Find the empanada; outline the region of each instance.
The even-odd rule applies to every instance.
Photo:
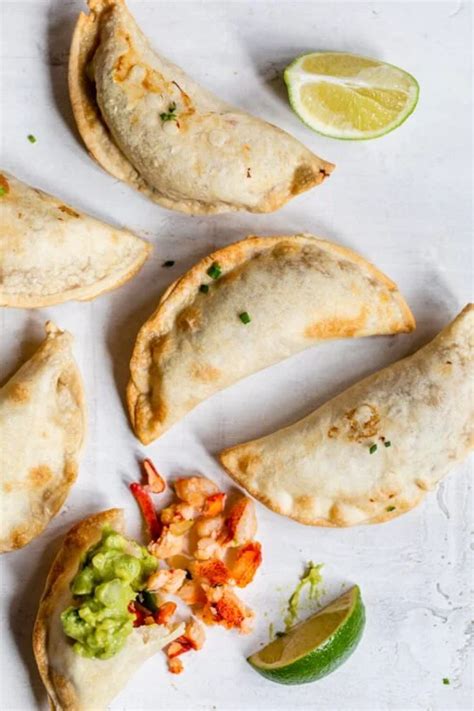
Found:
[[[72,336],[48,322],[46,326],[46,338],[35,353],[0,390],[0,552],[6,552],[24,546],[41,533],[61,507],[77,475],[79,454],[83,442],[86,420],[83,388],[80,375],[71,351]]]
[[[33,634],[33,648],[39,671],[48,694],[53,711],[102,711],[127,683],[130,678],[146,660],[182,634],[185,625],[178,625],[170,631],[166,626],[154,624],[135,628],[127,637],[124,648],[106,660],[82,656],[74,651],[72,642],[65,634],[61,621],[61,614],[74,603],[70,585],[81,565],[88,550],[100,541],[103,532],[108,526],[122,535],[124,526],[123,511],[119,509],[111,509],[88,517],[72,528],[66,536],[53,564],[49,574],[39,608]]]
[[[387,521],[415,507],[455,464],[465,458],[473,445],[474,404],[473,387],[474,306],[469,304],[435,339],[412,355],[399,361],[361,381],[295,424],[260,439],[233,447],[221,453],[220,458],[227,472],[241,485],[271,509],[306,524],[329,526],[343,526]]]
[[[372,265],[350,250],[310,235],[251,237],[220,250],[202,260],[165,292],[155,312],[139,332],[131,362],[131,376],[127,396],[131,420],[136,433],[143,443],[151,442],[205,398],[246,376],[281,360],[321,340],[411,331],[416,324],[410,310],[394,283]]]
[[[241,210],[253,212],[269,212],[279,208],[294,196],[322,182],[335,167],[317,157],[291,136],[277,127],[226,104],[198,85],[179,68],[153,51],[122,0],[89,0],[90,15],[80,14],[71,46],[69,69],[69,90],[77,126],[87,148],[100,165],[115,177],[121,179],[165,207],[193,214],[207,214]]]
[[[23,308],[49,306],[71,300],[89,300],[126,282],[140,269],[150,253],[151,245],[125,230],[120,230],[73,209],[58,199],[26,184],[4,172],[0,174],[1,195],[0,200],[0,305]]]

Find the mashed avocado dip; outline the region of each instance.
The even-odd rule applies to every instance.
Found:
[[[128,609],[131,602],[135,600],[137,593],[143,589],[148,578],[157,568],[157,561],[144,547],[128,540],[110,528],[104,528],[100,542],[89,549],[79,570],[71,584],[71,591],[75,597],[75,604],[66,609],[61,615],[61,621],[65,634],[75,640],[73,650],[81,656],[106,659],[120,652],[133,628],[134,615]]]
[[[298,617],[301,592],[306,585],[310,587],[308,599],[317,599],[321,594],[320,586],[323,581],[321,571],[323,564],[315,564],[311,561],[307,566],[305,571],[291,596],[288,601],[288,608],[284,621],[286,629],[289,630],[295,623]]]

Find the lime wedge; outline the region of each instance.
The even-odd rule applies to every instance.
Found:
[[[285,69],[284,78],[288,89],[290,104],[299,118],[315,131],[330,137],[349,140],[370,139],[384,135],[402,124],[415,109],[419,94],[419,86],[414,77],[401,69],[377,60],[341,52],[316,52],[298,57]]]
[[[284,634],[248,658],[248,662],[263,676],[273,681],[284,684],[299,684],[312,682],[325,676],[335,670],[350,656],[357,646],[361,638],[365,623],[365,612],[359,588],[355,586],[313,616],[293,627],[288,633]]]

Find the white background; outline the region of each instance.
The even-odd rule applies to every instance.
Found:
[[[224,98],[283,127],[338,167],[329,180],[274,214],[192,218],[161,209],[104,172],[89,158],[75,131],[67,94],[66,69],[72,27],[83,3],[73,0],[2,1],[2,149],[4,166],[26,180],[99,217],[131,228],[154,243],[154,254],[140,274],[124,287],[91,303],[73,303],[34,311],[1,309],[1,379],[8,377],[39,343],[46,318],[74,332],[76,357],[85,380],[89,414],[87,443],[78,480],[62,512],[41,537],[22,550],[1,558],[1,709],[47,708],[45,696],[32,659],[30,636],[37,604],[49,565],[65,530],[82,516],[112,505],[124,505],[133,533],[139,531],[139,517],[125,485],[137,475],[137,461],[146,451],[131,434],[122,403],[130,353],[138,328],[153,309],[164,287],[210,250],[252,233],[265,235],[308,231],[358,250],[397,282],[417,317],[418,327],[413,335],[331,343],[314,348],[241,383],[207,401],[146,450],[166,476],[202,471],[227,489],[231,484],[212,456],[220,448],[268,432],[303,415],[358,378],[410,352],[433,336],[471,298],[471,226],[470,49],[471,5],[466,2],[419,3],[257,2],[130,2],[132,10],[158,49]],[[459,466],[420,508],[386,525],[338,530],[305,527],[257,506],[265,560],[257,579],[242,595],[258,611],[258,626],[250,638],[211,628],[204,652],[185,658],[186,672],[179,677],[168,676],[162,657],[149,661],[113,704],[114,709],[320,709],[343,710],[468,709],[473,701],[469,670],[471,554],[468,537],[471,520],[471,491],[468,465]],[[422,88],[416,113],[394,133],[370,142],[338,142],[313,134],[290,112],[280,72],[294,56],[315,49],[347,50],[387,60],[415,74]],[[324,563],[327,598],[354,581],[361,585],[367,609],[367,628],[358,651],[338,672],[313,685],[288,688],[263,680],[246,665],[245,656],[267,640],[268,624],[279,620],[286,599],[308,559]],[[165,259],[177,260],[172,270],[160,267]],[[33,146],[26,138],[31,132],[38,138]]]

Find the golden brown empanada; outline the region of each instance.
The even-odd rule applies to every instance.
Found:
[[[469,305],[435,339],[412,355],[397,362],[361,381],[298,422],[265,437],[227,449],[219,455],[226,471],[241,485],[270,508],[306,524],[329,526],[348,526],[356,524],[384,522],[415,507],[455,464],[466,457],[474,444],[473,362],[474,358],[474,305]]]
[[[71,350],[72,336],[48,322],[46,326],[46,338],[35,353],[0,390],[0,552],[6,552],[24,546],[41,533],[61,507],[77,475],[79,454],[82,446],[86,424],[84,394],[81,378]]]
[[[139,332],[131,362],[131,376],[127,396],[131,420],[137,436],[145,443],[151,442],[205,398],[246,376],[281,360],[322,340],[412,331],[415,323],[410,310],[394,283],[372,265],[351,250],[309,235],[265,237],[251,237],[224,248],[203,259],[166,291],[156,310]]]
[[[317,157],[289,134],[266,122],[226,104],[201,87],[180,69],[152,49],[122,0],[89,0],[90,13],[80,15],[72,41],[69,70],[69,88],[74,113],[80,133],[90,153],[113,176],[126,182],[165,207],[193,214],[207,214],[241,210],[253,212],[269,212],[279,208],[294,196],[321,183],[335,167]]]
[[[182,634],[185,624],[175,625],[172,630],[163,625],[154,624],[134,628],[121,651],[107,659],[98,659],[81,656],[74,651],[72,644],[65,634],[61,622],[61,613],[73,603],[70,584],[77,572],[88,550],[100,540],[104,528],[109,527],[122,534],[124,527],[123,511],[119,509],[110,509],[88,517],[72,528],[66,536],[51,568],[40,604],[33,633],[33,648],[39,671],[47,691],[51,707],[56,711],[103,711],[145,661]]]
[[[47,306],[71,300],[88,300],[119,286],[134,276],[146,260],[151,250],[151,246],[127,230],[120,230],[73,209],[58,199],[26,184],[4,172],[0,174],[0,184],[3,190],[0,200],[0,305],[26,308]]]

